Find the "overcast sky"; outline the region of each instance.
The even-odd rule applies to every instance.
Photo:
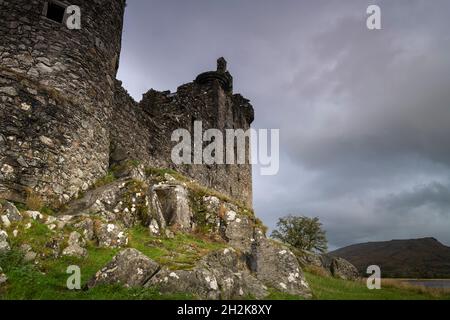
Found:
[[[119,78],[137,101],[150,88],[175,91],[179,85],[191,81],[201,72],[215,69],[215,60],[221,56],[225,56],[235,80],[235,90],[251,100],[256,112],[255,128],[279,128],[281,138],[280,173],[275,176],[261,176],[254,170],[254,203],[257,215],[271,228],[280,217],[289,214],[318,216],[323,223],[332,249],[359,242],[432,236],[450,246],[450,0],[397,0],[393,1],[357,0],[244,0],[128,0]],[[378,4],[382,11],[382,30],[371,31],[366,28],[366,10],[369,4]]]

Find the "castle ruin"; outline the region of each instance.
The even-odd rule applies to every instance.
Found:
[[[22,202],[31,191],[48,201],[66,203],[88,189],[100,178],[106,175],[112,166],[131,160],[138,161],[146,166],[175,169],[205,185],[244,203],[252,207],[251,164],[219,165],[175,165],[171,159],[171,151],[176,142],[170,141],[173,130],[183,128],[192,132],[194,122],[201,120],[204,128],[248,130],[254,118],[253,108],[247,99],[238,94],[233,94],[233,78],[227,70],[226,61],[222,58],[218,60],[217,70],[203,73],[192,82],[180,86],[175,93],[151,90],[144,94],[141,102],[134,101],[116,78],[120,56],[125,0],[73,0],[69,2],[52,0],[0,0],[0,60],[0,198]],[[64,12],[67,5],[76,5],[81,8],[82,29],[70,30],[64,25]],[[250,149],[247,143],[247,159]]]

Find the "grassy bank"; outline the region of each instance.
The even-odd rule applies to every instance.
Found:
[[[310,273],[305,273],[306,277],[313,291],[314,299],[329,300],[450,300],[450,291],[446,290],[433,289],[403,284],[397,281],[383,281],[381,290],[371,290],[367,289],[365,282],[361,281],[360,282],[348,281],[317,275]]]
[[[118,299],[122,300],[133,299],[192,299],[192,296],[185,294],[162,295],[153,289],[126,289],[119,286],[97,287],[88,291],[72,291],[67,289],[66,282],[69,276],[66,272],[68,266],[75,265],[80,267],[83,285],[100,270],[120,249],[104,249],[96,247],[93,243],[87,243],[88,254],[87,258],[64,257],[54,258],[49,245],[49,240],[56,236],[55,231],[50,231],[46,225],[33,220],[27,227],[15,226],[19,231],[18,236],[10,238],[12,250],[4,254],[0,254],[0,265],[8,278],[7,282],[0,290],[0,299],[47,299],[51,300],[68,299]],[[173,270],[190,269],[205,255],[212,251],[225,248],[226,243],[218,241],[214,241],[201,234],[177,234],[172,239],[152,237],[146,228],[137,227],[129,230],[129,246],[137,249],[163,266]],[[440,299],[450,299],[450,291],[431,289],[409,285],[400,281],[384,280],[381,290],[368,290],[365,283],[340,280],[316,273],[312,269],[305,275],[313,291],[314,299],[335,299],[339,300],[348,299],[375,299],[390,300],[405,299],[409,300]],[[28,243],[39,256],[38,263],[24,263],[23,254],[19,249],[22,243]],[[268,299],[281,300],[295,300],[301,298],[280,293],[275,290],[271,290]]]

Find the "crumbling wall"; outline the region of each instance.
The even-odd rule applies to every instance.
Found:
[[[172,132],[177,129],[187,129],[191,134],[193,144],[194,121],[202,121],[203,131],[211,128],[221,130],[225,134],[225,129],[239,129],[248,130],[253,119],[253,109],[248,100],[239,95],[234,95],[218,79],[212,79],[202,83],[196,81],[180,86],[176,93],[162,92],[151,90],[144,94],[142,101],[138,104],[124,92],[122,88],[118,87],[116,95],[116,113],[111,124],[112,150],[114,150],[112,157],[114,162],[127,160],[137,160],[146,165],[156,167],[171,168],[195,179],[203,185],[216,190],[244,203],[248,206],[252,207],[252,187],[251,166],[249,160],[250,144],[246,145],[246,164],[174,164],[171,158],[172,149],[178,142],[171,141]]]

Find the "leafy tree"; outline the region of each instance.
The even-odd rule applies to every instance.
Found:
[[[317,217],[313,218],[302,216],[294,216],[290,215],[286,217],[280,218],[277,224],[277,228],[271,234],[272,238],[277,239],[298,249],[303,250],[321,252],[327,252],[327,241],[325,232],[322,228],[322,224]]]

